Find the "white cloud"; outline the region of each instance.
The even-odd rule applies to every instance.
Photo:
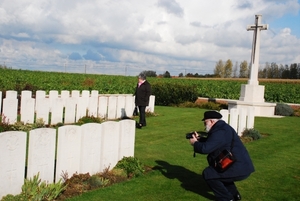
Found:
[[[118,0],[114,1],[106,0],[90,0],[86,1],[72,0],[61,1],[57,0],[50,1],[46,0],[1,0],[0,5],[0,46],[1,52],[0,61],[17,68],[26,67],[25,63],[39,67],[55,69],[55,66],[63,67],[65,62],[71,63],[76,61],[81,66],[88,62],[96,72],[97,65],[108,72],[112,72],[112,67],[123,69],[124,65],[128,66],[128,74],[136,75],[140,70],[137,66],[143,66],[152,70],[159,69],[156,71],[167,70],[177,76],[184,69],[196,73],[212,73],[215,64],[219,59],[237,61],[249,60],[251,52],[252,32],[246,30],[246,26],[254,23],[254,14],[262,14],[263,23],[273,24],[282,16],[299,13],[300,6],[297,0],[276,1],[266,0],[229,0],[225,1],[213,0],[188,1],[184,0]],[[262,31],[261,50],[261,63],[272,62],[287,64],[298,62],[300,37],[295,35],[291,27],[285,26],[276,31],[271,25],[271,30]],[[66,61],[70,54],[75,59]],[[114,74],[119,74],[117,69]]]

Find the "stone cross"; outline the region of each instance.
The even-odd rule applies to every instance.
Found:
[[[251,66],[250,79],[248,80],[248,84],[253,85],[258,85],[258,74],[259,62],[260,36],[260,31],[263,30],[267,30],[268,28],[268,24],[261,24],[261,19],[262,15],[255,15],[255,24],[253,25],[248,25],[247,27],[247,31],[252,30],[254,31],[253,36],[252,52],[251,57]]]

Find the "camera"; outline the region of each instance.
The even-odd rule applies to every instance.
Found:
[[[194,137],[192,136],[197,133],[199,135],[197,136],[201,138],[199,139],[203,138],[207,138],[207,134],[208,136],[207,132],[201,131],[195,131],[197,132],[194,131],[192,132],[190,132],[186,134],[186,139],[190,139]]]

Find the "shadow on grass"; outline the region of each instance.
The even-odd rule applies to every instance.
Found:
[[[172,165],[165,161],[158,160],[154,162],[158,163],[157,164],[153,169],[153,170],[157,170],[161,172],[166,178],[173,179],[178,179],[181,183],[181,187],[188,191],[194,192],[195,193],[201,196],[211,200],[215,198],[214,197],[213,195],[208,192],[212,192],[211,191],[207,185],[201,174],[198,174],[187,169],[181,166],[176,165]]]

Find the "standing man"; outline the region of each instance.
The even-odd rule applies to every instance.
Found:
[[[146,80],[146,75],[142,73],[140,73],[138,77],[138,81],[135,92],[135,105],[138,106],[139,112],[139,121],[137,127],[140,128],[144,126],[146,126],[146,113],[145,115],[146,110],[146,106],[148,106],[151,93],[151,87],[150,83]]]
[[[207,133],[208,131],[208,136],[206,141],[199,141],[200,138],[196,136],[197,133],[192,136],[194,137],[190,139],[190,143],[194,148],[194,152],[202,154],[208,154],[207,159],[209,166],[204,169],[202,174],[204,179],[208,185],[212,190],[215,196],[217,201],[231,201],[241,200],[241,196],[237,189],[234,182],[243,180],[250,176],[251,173],[254,172],[254,167],[248,152],[235,131],[232,127],[225,122],[226,121],[221,120],[222,116],[221,114],[215,111],[205,111],[203,120]],[[230,150],[232,154],[236,160],[228,169],[223,172],[218,171],[216,168],[216,157],[225,149]]]

